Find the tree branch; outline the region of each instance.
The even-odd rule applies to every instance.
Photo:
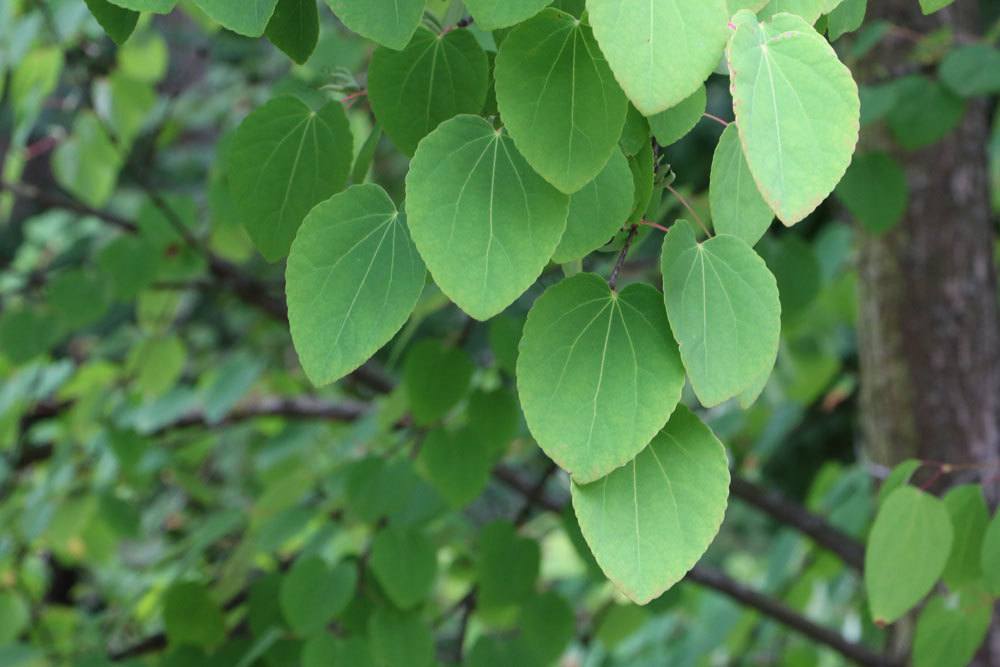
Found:
[[[733,496],[763,512],[778,522],[794,528],[810,538],[818,545],[834,553],[848,565],[859,572],[863,570],[864,562],[864,545],[854,538],[832,525],[822,517],[787,499],[780,494],[763,488],[743,478],[734,475],[731,480],[730,492]]]
[[[894,663],[863,645],[848,641],[838,633],[814,622],[781,602],[758,592],[712,568],[697,564],[686,576],[687,581],[715,591],[751,608],[820,644],[865,667],[892,667]],[[565,504],[540,495],[533,495],[534,487],[520,478],[516,472],[504,466],[499,466],[492,471],[494,477],[525,498],[526,502],[538,505],[545,510],[562,514]]]

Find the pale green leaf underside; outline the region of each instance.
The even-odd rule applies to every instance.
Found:
[[[440,37],[427,29],[419,29],[408,46],[402,52],[383,47],[376,50],[369,68],[368,88],[372,109],[386,133],[401,151],[412,156],[420,140],[444,121],[462,113],[475,114],[482,110],[488,91],[489,65],[485,54],[473,35],[468,30],[454,30]]]
[[[507,129],[521,153],[538,173],[564,193],[572,194],[594,179],[603,169],[616,147],[625,122],[627,101],[606,63],[588,26],[566,13],[551,8],[516,28],[503,40],[496,62],[496,92],[499,109]]]
[[[484,30],[491,31],[515,25],[532,17],[550,4],[552,0],[465,0],[465,4],[478,26]]]
[[[227,29],[246,36],[257,37],[263,34],[273,13],[278,0],[193,0],[197,5],[211,18]]]
[[[857,87],[848,69],[840,62],[831,46],[799,16],[779,13],[770,23],[760,24],[750,11],[741,11],[732,19],[737,28],[728,50],[734,108],[746,159],[761,193],[783,224],[792,225],[809,215],[833,190],[848,168],[858,139],[860,106]]]
[[[483,321],[501,312],[530,287],[549,261],[565,229],[569,199],[546,182],[531,169],[505,131],[496,131],[482,118],[462,114],[442,124],[420,143],[406,179],[408,224],[417,247],[439,288],[470,316]]]
[[[424,10],[425,0],[325,0],[336,16],[352,31],[379,44],[393,49],[400,50],[406,47],[420,22]]]
[[[942,501],[912,486],[902,486],[892,493],[881,506],[869,536],[865,556],[864,579],[872,616],[877,622],[891,623],[902,617],[930,591],[944,570],[950,552],[953,539],[953,530],[947,510]]]
[[[350,131],[341,104],[333,101],[315,113],[296,97],[279,97],[259,108],[247,117],[234,135],[227,157],[230,184],[234,201],[252,240],[268,261],[276,261],[286,254],[305,215],[317,204],[344,187],[351,164],[353,149]]]
[[[680,345],[680,354],[696,395],[705,407],[718,405],[760,382],[760,376],[773,367],[778,351],[781,309],[776,281],[764,262],[745,242],[734,236],[720,235],[699,244],[689,224],[682,221],[672,227],[664,240],[661,268],[664,280],[666,308],[671,327]]]
[[[337,380],[364,363],[399,331],[416,305],[425,282],[425,268],[410,238],[406,225],[389,198],[379,186],[369,184],[354,187],[318,205],[306,218],[291,249],[286,270],[286,287],[290,327],[294,345],[306,374],[315,385],[322,385]]]
[[[634,205],[634,183],[628,161],[620,151],[615,151],[602,172],[593,181],[571,196],[567,228],[552,258],[556,263],[567,263],[583,257],[605,245],[626,222]]]
[[[616,295],[602,279],[594,274],[579,274],[548,289],[534,304],[524,328],[517,368],[518,393],[529,429],[546,454],[583,484],[597,480],[630,461],[664,425],[680,399],[684,378],[675,343],[671,338],[659,292],[649,285],[633,284]]]
[[[685,576],[705,552],[718,532],[727,506],[730,477],[725,449],[712,432],[681,404],[660,434],[631,462],[603,479],[588,485],[572,484],[573,505],[583,534],[602,570],[633,602],[645,604],[658,597]]]
[[[745,159],[736,124],[730,124],[723,133],[716,148],[711,168],[709,194],[713,227],[718,233],[737,236],[751,246],[755,245],[767,230],[773,220],[774,215],[757,188]]]
[[[622,88],[639,111],[648,117],[676,105],[694,93],[718,65],[729,35],[728,22],[730,14],[725,0],[587,0],[589,19],[598,42]]]

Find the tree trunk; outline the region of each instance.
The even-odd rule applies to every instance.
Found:
[[[879,237],[862,232],[859,256],[859,341],[861,365],[862,431],[867,452],[877,462],[890,466],[909,457],[953,463],[978,463],[982,467],[941,478],[942,486],[965,481],[983,481],[989,499],[996,504],[1000,490],[997,472],[1000,461],[1000,328],[986,146],[989,138],[989,120],[986,104],[971,101],[961,125],[939,143],[914,152],[889,149],[905,170],[910,190],[909,208],[900,226]],[[960,0],[947,9],[924,18],[916,0],[881,0],[869,4],[869,19],[881,19],[925,35],[945,25],[965,34],[977,32],[977,2]],[[912,68],[912,42],[893,36],[863,64],[862,79],[880,80]],[[1000,626],[996,620],[980,660],[982,665],[1000,665]],[[888,143],[873,130],[863,138],[863,145]]]
[[[960,126],[939,143],[914,152],[892,151],[906,171],[910,192],[909,209],[900,226],[879,237],[863,232],[859,258],[860,288],[859,328],[862,380],[862,428],[868,452],[876,462],[891,465],[909,457],[958,463],[975,462],[1000,466],[1000,331],[986,146],[990,135],[986,105],[972,101]],[[976,28],[976,2],[964,0],[929,17],[923,17],[915,0],[882,0],[869,6],[875,16],[926,34],[943,25],[971,32]],[[911,43],[892,39],[886,48],[876,54],[872,72],[892,73],[907,65]],[[993,479],[987,492],[997,498],[998,481]],[[982,469],[971,472],[977,480],[983,478]]]

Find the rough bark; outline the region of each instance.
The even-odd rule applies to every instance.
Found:
[[[997,289],[986,148],[990,132],[986,105],[973,101],[959,127],[939,143],[914,152],[892,151],[905,168],[911,195],[904,222],[885,236],[863,235],[859,256],[860,288],[859,328],[862,378],[862,429],[868,451],[877,462],[890,465],[908,457],[960,463],[975,462],[996,466],[1000,455],[1000,327],[998,323]],[[930,17],[923,17],[915,0],[883,0],[869,5],[875,16],[924,34],[946,25],[967,32],[976,31],[976,3],[964,0]],[[909,66],[907,55],[913,44],[896,38],[875,55],[862,76],[884,76]],[[988,491],[996,500],[999,480],[992,479]],[[981,469],[970,472],[978,479],[992,477]]]
[[[989,136],[989,116],[984,102],[971,102],[960,126],[938,144],[913,152],[890,149],[904,167],[911,194],[907,213],[901,225],[882,237],[863,233],[859,254],[859,338],[862,386],[862,432],[868,454],[877,462],[890,466],[908,457],[956,463],[978,463],[980,467],[940,478],[939,488],[963,481],[981,481],[994,505],[1000,496],[1000,325],[998,321],[997,280],[993,259],[995,235],[991,212],[986,148]],[[947,25],[959,33],[974,34],[979,28],[977,2],[963,0],[929,17],[922,16],[917,0],[881,0],[869,4],[869,19],[884,19],[913,32],[926,34]],[[898,75],[914,67],[908,56],[913,46],[902,31],[861,66],[860,77],[872,80]],[[1000,665],[1000,622],[995,620],[990,636],[977,658],[977,665]],[[909,643],[912,625],[903,624],[893,643],[901,650]],[[862,140],[886,148],[885,140],[869,132]]]

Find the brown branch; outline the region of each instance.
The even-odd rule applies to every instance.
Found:
[[[834,553],[848,565],[859,572],[863,570],[864,560],[864,545],[854,538],[832,525],[822,517],[787,499],[780,494],[763,488],[741,477],[732,476],[730,491],[733,496],[754,507],[781,523],[792,527],[810,538],[818,545]]]
[[[846,658],[866,667],[889,667],[895,664],[863,645],[848,641],[838,633],[814,622],[781,602],[758,592],[714,569],[697,564],[686,576],[686,580],[724,595],[839,653]],[[504,466],[499,466],[492,471],[494,477],[524,497],[527,502],[535,504],[546,510],[562,514],[565,504],[543,496],[533,497],[531,485],[522,480],[516,472]]]
[[[617,285],[622,269],[624,266],[629,252],[638,232],[638,224],[633,224],[630,228],[624,244],[618,256],[617,260],[609,278],[608,283],[612,291],[617,291]]]
[[[818,643],[835,651],[844,657],[866,667],[894,667],[896,663],[861,644],[848,641],[839,633],[817,624],[780,602],[756,591],[714,569],[702,566],[696,566],[687,575],[686,580],[713,590],[755,610]]]

